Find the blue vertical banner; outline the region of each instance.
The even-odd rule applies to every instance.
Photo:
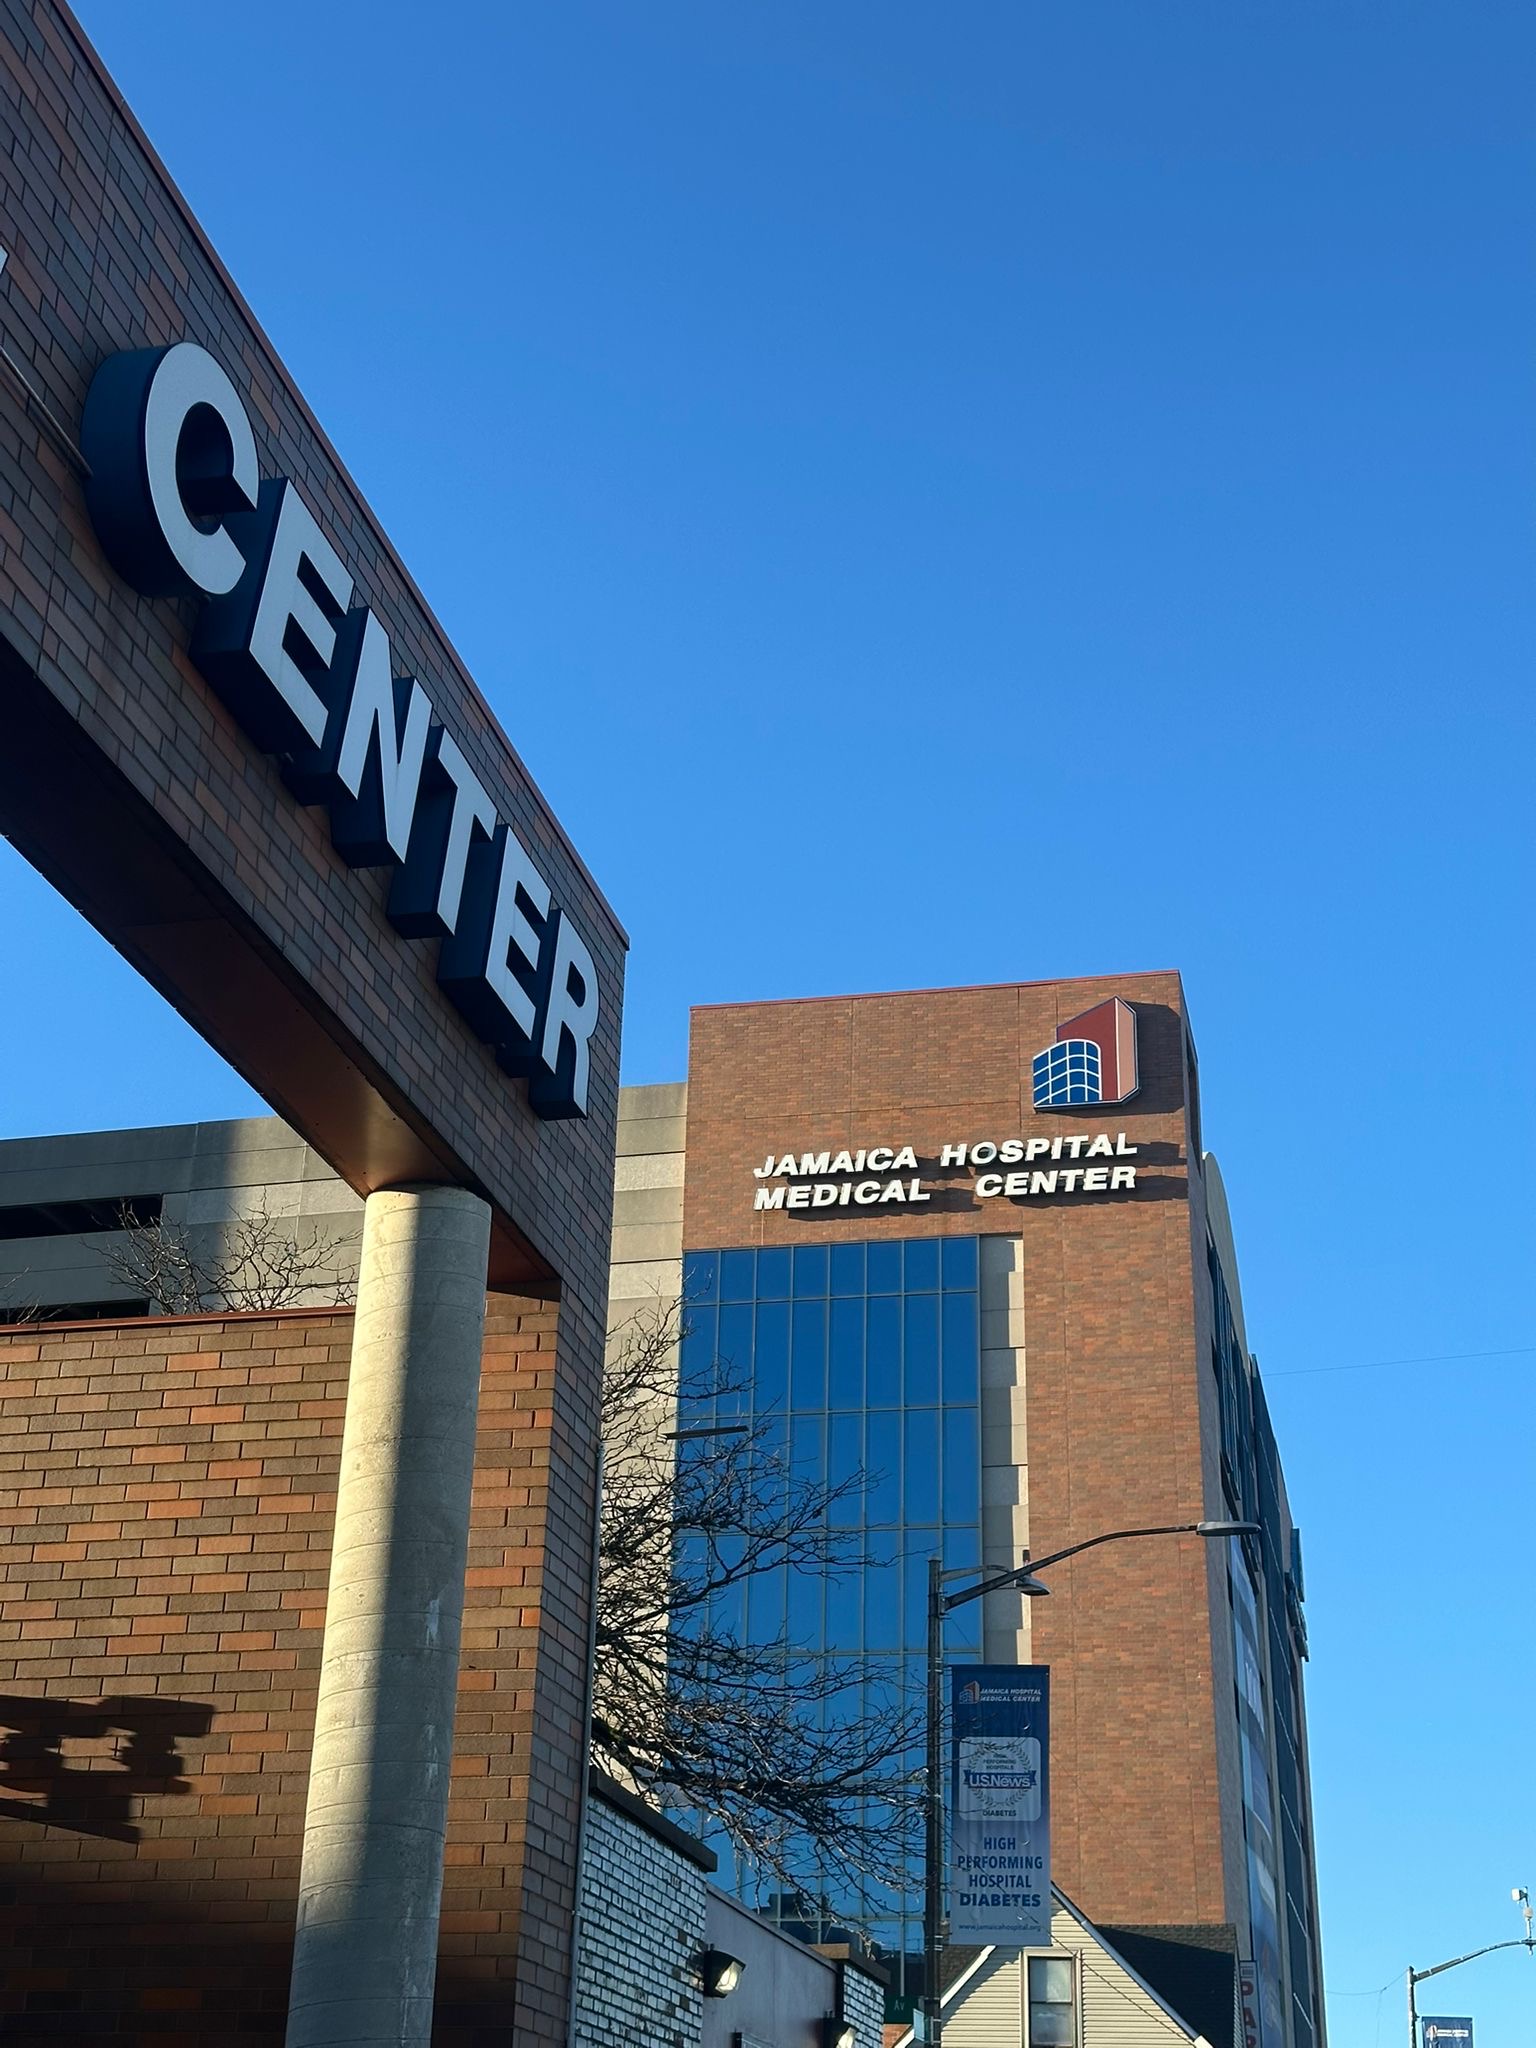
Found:
[[[952,1715],[949,1943],[1026,1946],[1049,1943],[1051,1915],[1049,1833],[1049,1673],[1047,1666],[951,1666]]]
[[[1473,2022],[1470,2017],[1442,2016],[1420,2016],[1422,2048],[1474,2048],[1473,2035]]]

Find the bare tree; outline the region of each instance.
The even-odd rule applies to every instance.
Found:
[[[921,1704],[903,1696],[896,1670],[874,1671],[863,1657],[809,1654],[780,1628],[766,1641],[736,1620],[743,1588],[767,1585],[768,1574],[832,1576],[865,1566],[857,1534],[834,1527],[837,1506],[865,1485],[862,1470],[819,1484],[794,1475],[771,1417],[736,1421],[746,1378],[730,1360],[693,1371],[678,1365],[681,1309],[675,1304],[645,1312],[622,1331],[607,1373],[603,1409],[606,1468],[598,1568],[593,1743],[597,1759],[674,1807],[723,1826],[744,1858],[792,1894],[819,1889],[819,1872],[895,1882],[910,1856],[918,1792],[911,1758],[921,1733]],[[707,1434],[688,1435],[691,1417],[713,1415]],[[668,1439],[680,1416],[682,1440]]]
[[[270,1215],[263,1197],[254,1213],[193,1236],[186,1226],[157,1217],[147,1221],[125,1203],[119,1209],[120,1240],[101,1246],[100,1255],[114,1279],[147,1299],[152,1312],[181,1315],[300,1306],[318,1293],[337,1306],[355,1301],[355,1279],[336,1265],[335,1250],[312,1225],[301,1229],[290,1220]]]

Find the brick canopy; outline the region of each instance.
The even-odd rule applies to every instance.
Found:
[[[7,740],[0,752],[0,828],[360,1192],[407,1181],[467,1185],[491,1202],[497,1221],[492,1271],[500,1284],[549,1288],[557,1277],[603,1299],[625,936],[68,10],[52,0],[5,0],[0,10],[0,177],[9,259],[0,278],[0,341],[17,368],[0,379],[0,686]],[[590,1115],[554,1128],[531,1114],[526,1090],[471,1033],[434,979],[436,943],[406,943],[385,919],[386,879],[377,869],[351,867],[188,658],[191,602],[141,597],[108,566],[86,511],[77,432],[89,383],[108,355],[189,340],[225,367],[252,418],[263,474],[293,478],[389,639],[399,668],[431,679],[433,703],[502,817],[512,825],[593,950],[602,1005],[591,1053]]]

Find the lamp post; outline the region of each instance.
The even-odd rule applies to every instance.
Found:
[[[943,1826],[942,1752],[943,1622],[949,1612],[989,1593],[1010,1588],[1035,1598],[1051,1591],[1036,1574],[1064,1560],[1099,1545],[1132,1539],[1193,1534],[1206,1538],[1259,1533],[1258,1523],[1204,1520],[1194,1523],[1109,1531],[1033,1560],[1026,1549],[1019,1565],[959,1591],[945,1593],[945,1580],[968,1575],[968,1571],[945,1571],[937,1555],[929,1560],[928,1588],[925,1819],[924,1969],[923,2028],[925,2048],[939,2048],[943,2020],[939,1978],[943,1945]]]
[[[1518,1887],[1512,1890],[1512,1900],[1521,1906],[1525,1927],[1524,1936],[1492,1944],[1422,1970],[1416,1970],[1410,1966],[1406,1972],[1409,2039],[1409,2048],[1418,2048],[1418,2016],[1416,2002],[1416,1988],[1419,1983],[1450,1969],[1497,1951],[1523,1946],[1529,1952],[1536,1953],[1536,1937],[1532,1930],[1532,1911],[1528,1888]]]

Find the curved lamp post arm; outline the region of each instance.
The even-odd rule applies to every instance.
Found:
[[[1260,1533],[1259,1524],[1251,1523],[1201,1521],[1184,1524],[1134,1528],[1105,1532],[1036,1559],[1026,1552],[1020,1566],[957,1593],[943,1596],[945,1612],[988,1593],[1012,1587],[1032,1597],[1048,1593],[1050,1589],[1036,1582],[1036,1574],[1054,1564],[1101,1545],[1135,1538],[1190,1534],[1205,1536]]]
[[[1536,1954],[1536,1938],[1529,1933],[1524,1937],[1512,1939],[1486,1946],[1421,1970],[1407,1969],[1406,1974],[1409,2032],[1409,2048],[1419,2048],[1416,1988],[1418,1984],[1443,1972],[1491,1953],[1516,1947],[1522,1947]]]
[[[1410,1975],[1414,1983],[1421,1982],[1442,1972],[1498,1950],[1519,1947],[1536,1950],[1536,1937],[1520,1937],[1487,1946],[1422,1970],[1410,1970]]]

